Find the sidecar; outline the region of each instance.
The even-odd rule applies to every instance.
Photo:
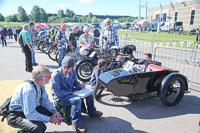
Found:
[[[94,89],[94,96],[97,101],[99,97],[100,97],[103,91],[106,90],[112,92],[114,95],[119,96],[125,96],[129,97],[138,95],[139,94],[146,94],[154,92],[157,92],[157,96],[159,96],[163,104],[167,106],[173,106],[178,104],[183,97],[186,90],[188,90],[188,85],[187,78],[183,75],[179,73],[177,72],[179,71],[169,69],[164,67],[153,64],[148,64],[150,65],[145,66],[141,69],[136,66],[133,62],[129,62],[125,64],[123,68],[113,70],[103,73],[99,76],[99,80],[97,84]]]

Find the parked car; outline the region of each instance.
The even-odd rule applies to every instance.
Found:
[[[147,30],[150,31],[156,31],[158,26],[158,22],[154,21],[149,21],[147,25]]]
[[[129,23],[124,23],[122,26],[123,29],[129,29],[131,26],[131,24]]]

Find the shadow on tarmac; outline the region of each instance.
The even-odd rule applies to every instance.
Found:
[[[50,69],[56,69],[60,67],[53,65],[52,65],[44,65]]]
[[[126,97],[124,101],[124,97],[118,97],[118,101],[115,97],[113,102],[112,94],[110,94],[106,93],[108,94],[101,94],[103,95],[99,98],[98,102],[109,106],[117,107],[121,107],[125,108],[131,112],[133,114],[140,119],[157,119],[170,117],[183,115],[190,114],[200,114],[200,98],[195,96],[188,95],[184,95],[183,99],[182,99],[178,105],[170,107],[165,106],[161,101],[159,97],[153,98],[144,99],[136,101],[131,102],[127,100],[127,98]]]
[[[87,116],[83,116],[83,125],[87,130],[87,132],[94,133],[123,133],[121,132],[128,133],[147,133],[147,132],[140,130],[136,130],[133,128],[131,123],[125,120],[119,119],[121,118],[113,117],[106,117],[96,118],[92,118]],[[92,126],[91,124],[92,122]]]

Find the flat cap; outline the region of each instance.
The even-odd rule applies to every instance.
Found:
[[[74,67],[74,59],[73,58],[69,56],[65,56],[62,61],[62,66],[64,66],[68,68]]]

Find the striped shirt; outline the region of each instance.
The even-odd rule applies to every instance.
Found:
[[[102,42],[104,43],[103,37],[107,37],[107,43],[111,43],[109,44],[114,43],[115,43],[115,45],[119,46],[119,40],[117,31],[113,28],[115,27],[111,27],[110,29],[107,29],[107,27],[105,27],[102,32]]]

